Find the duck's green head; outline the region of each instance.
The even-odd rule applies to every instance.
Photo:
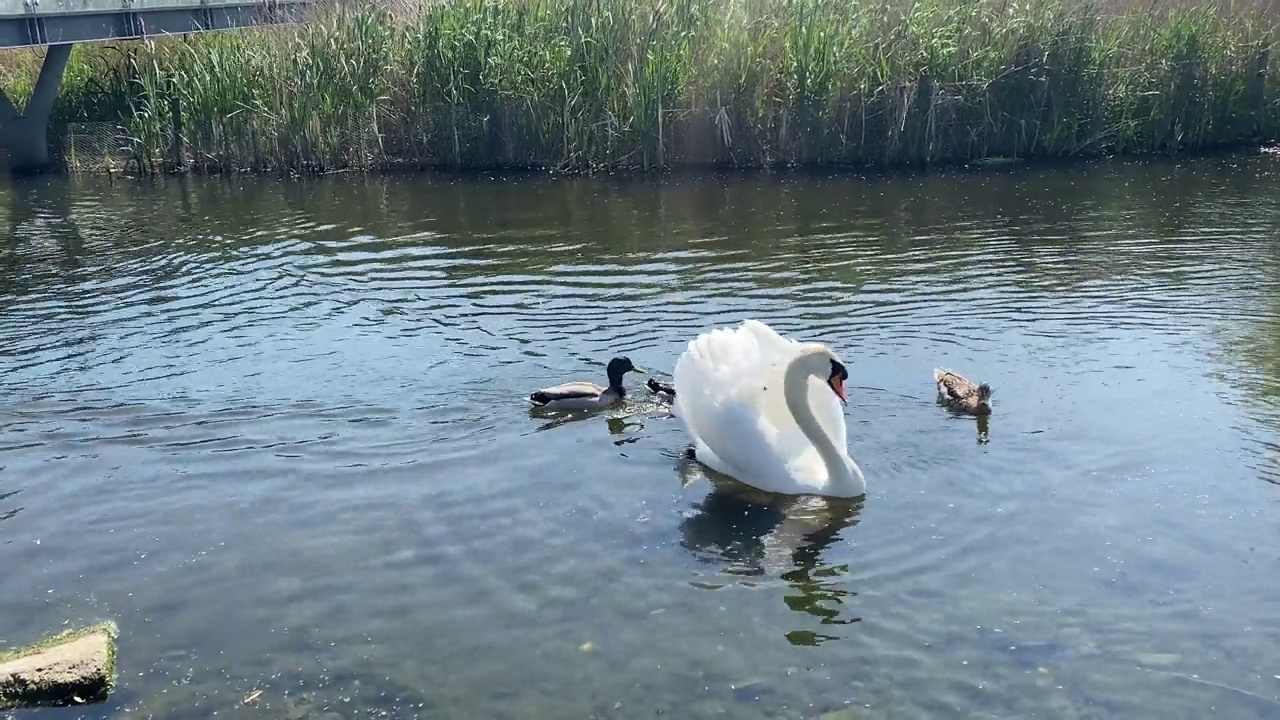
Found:
[[[621,386],[624,374],[628,372],[633,372],[644,374],[644,371],[636,367],[628,357],[624,356],[619,356],[612,359],[607,366],[607,373],[611,386]]]

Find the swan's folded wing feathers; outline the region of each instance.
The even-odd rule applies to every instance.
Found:
[[[765,324],[752,319],[743,321],[739,327],[739,332],[744,335],[749,336],[754,340],[762,356],[775,357],[789,359],[800,352],[800,342],[784,337]]]
[[[825,465],[786,407],[783,384],[785,367],[802,349],[802,343],[786,339],[762,323],[748,319],[734,328],[719,328],[696,336],[676,362],[673,375],[676,391],[672,411],[682,421],[696,445],[705,451],[699,458],[711,467],[762,489],[789,492],[797,482],[820,490],[828,480]],[[810,378],[806,394],[820,425],[843,445],[845,430],[843,408],[823,378]]]
[[[751,383],[758,383],[769,359],[761,350],[755,337],[739,328],[719,328],[703,333],[691,340],[675,365],[673,379],[676,390],[672,413],[682,418],[692,437],[703,439],[709,446],[716,447],[716,441],[732,440],[724,437],[714,441],[708,436],[717,434],[717,423],[722,422],[721,411],[738,414],[756,406],[758,398],[756,393],[746,391]]]
[[[722,466],[710,465],[715,469],[737,478],[765,478],[785,476],[786,466],[782,455],[773,451],[777,445],[777,429],[762,415],[754,409],[730,398],[724,403],[700,409],[699,439],[713,450]]]
[[[786,469],[773,449],[777,444],[777,430],[757,408],[707,382],[693,382],[689,380],[689,365],[681,372],[678,364],[675,413],[685,425],[691,437],[712,450],[713,456],[700,456],[701,460],[713,469],[737,478],[775,477]],[[701,366],[692,366],[695,371]]]
[[[774,450],[792,465],[803,464],[804,470],[794,469],[795,474],[804,475],[817,472],[819,477],[825,477],[825,467],[808,439],[800,429],[786,403],[783,384],[786,365],[802,350],[802,343],[782,337],[764,324],[751,320],[744,322],[745,329],[755,337],[758,345],[771,360],[760,381],[767,390],[759,395],[760,409],[774,427]],[[818,422],[843,447],[846,435],[843,407],[825,379],[810,376],[806,384],[808,400]]]
[[[758,321],[748,320],[733,328],[718,328],[694,338],[677,362],[673,374],[676,390],[673,413],[683,421],[691,436],[711,449],[726,467],[713,468],[734,476],[752,478],[761,483],[764,479],[790,476],[819,485],[825,476],[825,468],[787,410],[783,390],[783,375],[786,364],[800,351],[800,343],[785,339]],[[843,437],[843,418],[837,400],[824,383],[815,379],[811,384],[827,395],[816,399],[815,409],[823,426],[838,423]]]
[[[736,404],[752,409],[768,419],[770,429],[765,433],[775,446],[784,447],[792,444],[791,431],[803,439],[786,406],[782,388],[784,367],[799,352],[800,344],[782,337],[762,322],[749,319],[732,328],[718,328],[694,338],[677,362],[673,376],[676,386],[675,415],[687,414],[692,409],[713,405]],[[681,395],[690,394],[682,404]]]
[[[733,397],[752,406],[759,401],[761,388],[777,382],[779,391],[784,365],[798,352],[799,344],[785,339],[758,321],[748,320],[733,328],[718,328],[695,339],[689,346],[700,368],[714,368],[714,378],[701,378],[716,384],[716,394],[723,397]]]

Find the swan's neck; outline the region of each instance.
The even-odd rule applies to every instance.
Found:
[[[865,481],[859,467],[842,449],[837,446],[829,434],[818,421],[811,407],[808,391],[808,380],[812,375],[805,366],[806,355],[801,355],[790,362],[784,377],[784,395],[786,404],[802,432],[814,446],[826,467],[830,488],[843,494],[854,495],[865,493]],[[843,445],[844,438],[840,438]]]

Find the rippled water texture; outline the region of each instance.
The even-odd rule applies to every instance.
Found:
[[[10,232],[0,260],[0,642],[21,643],[70,623],[112,618],[121,626],[120,687],[107,704],[48,713],[49,717],[316,718],[769,718],[848,717],[1275,718],[1279,713],[1280,561],[1280,175],[1267,159],[1220,159],[869,179],[819,176],[569,180],[169,181],[160,185],[57,180],[12,186],[4,199]],[[603,362],[618,353],[665,379],[692,334],[750,316],[836,347],[850,363],[849,445],[868,476],[869,495],[860,507],[810,501],[776,505],[711,482],[681,456],[686,440],[678,421],[641,389],[626,407],[579,420],[535,415],[523,401],[530,389],[576,377],[603,379]],[[936,406],[930,371],[940,364],[992,383],[996,411],[985,426]]]

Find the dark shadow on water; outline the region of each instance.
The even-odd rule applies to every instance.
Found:
[[[72,213],[72,195],[65,183],[55,178],[37,178],[26,181],[10,183],[8,195],[7,214],[8,243],[0,251],[0,292],[10,293],[42,288],[47,283],[70,284],[83,280],[82,257],[84,253],[84,239]]]
[[[782,601],[792,610],[818,619],[818,625],[827,627],[857,623],[862,617],[849,615],[847,604],[857,593],[847,588],[848,563],[830,564],[823,561],[823,553],[840,538],[843,531],[856,525],[864,500],[772,495],[755,490],[728,478],[712,478],[714,471],[700,468],[713,482],[713,490],[689,510],[680,525],[682,546],[702,563],[721,566],[718,574],[734,578],[737,584],[751,586],[765,584],[775,577],[788,585]],[[803,627],[785,633],[792,645],[817,645],[840,637]],[[703,581],[696,586],[711,590],[722,589],[726,584]],[[694,461],[685,457],[680,460],[682,478]]]
[[[531,432],[540,432],[547,431],[571,422],[594,419],[617,408],[579,409],[554,409],[528,404],[528,414],[531,419],[545,421]],[[611,424],[611,432],[614,426]]]
[[[529,406],[528,412],[531,419],[544,421],[530,432],[535,433],[547,431],[577,420],[585,420],[594,415],[599,411],[550,411],[534,406]]]

